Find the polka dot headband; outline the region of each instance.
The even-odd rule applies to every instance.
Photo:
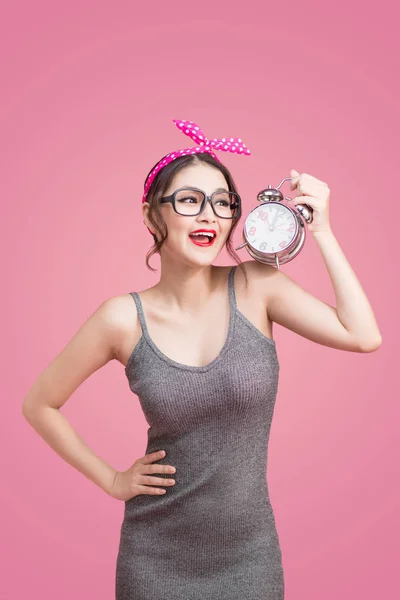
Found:
[[[156,166],[150,174],[145,184],[143,197],[142,198],[142,204],[146,201],[147,194],[152,182],[159,171],[169,163],[181,156],[194,153],[207,152],[217,160],[219,160],[212,150],[213,149],[235,153],[245,155],[250,155],[251,153],[247,148],[240,138],[216,138],[209,140],[194,122],[186,120],[174,120],[173,121],[178,128],[186,135],[194,140],[197,146],[180,150],[167,154],[163,159],[158,162]]]

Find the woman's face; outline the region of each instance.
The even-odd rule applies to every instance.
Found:
[[[168,229],[168,236],[160,251],[162,255],[169,255],[173,260],[180,259],[186,262],[208,265],[212,263],[223,247],[225,243],[232,225],[232,220],[217,217],[208,201],[202,213],[195,216],[185,216],[178,214],[174,211],[172,203],[160,203],[160,210]],[[203,163],[186,167],[177,173],[162,196],[169,196],[177,189],[187,187],[195,187],[203,191],[209,196],[220,187],[229,191],[228,185],[222,173],[212,166]],[[189,233],[199,229],[210,229],[216,231],[215,242],[209,246],[202,246],[195,244],[189,236]],[[144,219],[147,213],[148,205],[144,204],[143,213]],[[153,231],[152,225],[146,222],[147,226]]]

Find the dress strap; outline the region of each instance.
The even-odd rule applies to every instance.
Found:
[[[234,274],[236,270],[237,266],[238,265],[234,265],[231,269],[229,273],[228,281],[229,295],[231,311],[232,314],[236,308],[236,296],[234,288]]]
[[[138,316],[142,331],[142,332],[146,338],[148,334],[146,322],[144,314],[143,308],[139,294],[136,292],[131,292],[131,294],[135,302]]]

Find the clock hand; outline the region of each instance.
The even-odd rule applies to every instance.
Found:
[[[271,227],[274,227],[277,220],[279,216],[280,216],[278,212],[277,212],[273,221],[271,224]]]

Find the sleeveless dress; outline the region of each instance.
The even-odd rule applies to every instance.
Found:
[[[138,396],[148,426],[146,454],[164,449],[167,455],[152,464],[168,464],[176,467],[176,473],[151,474],[157,477],[175,478],[175,486],[163,486],[167,493],[161,495],[139,495],[125,502],[115,580],[117,600],[284,600],[284,581],[281,550],[269,496],[266,475],[268,443],[278,385],[279,365],[274,341],[263,334],[237,309],[234,287],[235,265],[229,273],[228,282],[230,305],[229,329],[226,341],[218,356],[206,366],[189,366],[176,362],[164,355],[149,336],[139,295],[132,291],[142,330],[142,336],[132,352],[125,369],[131,391]]]

